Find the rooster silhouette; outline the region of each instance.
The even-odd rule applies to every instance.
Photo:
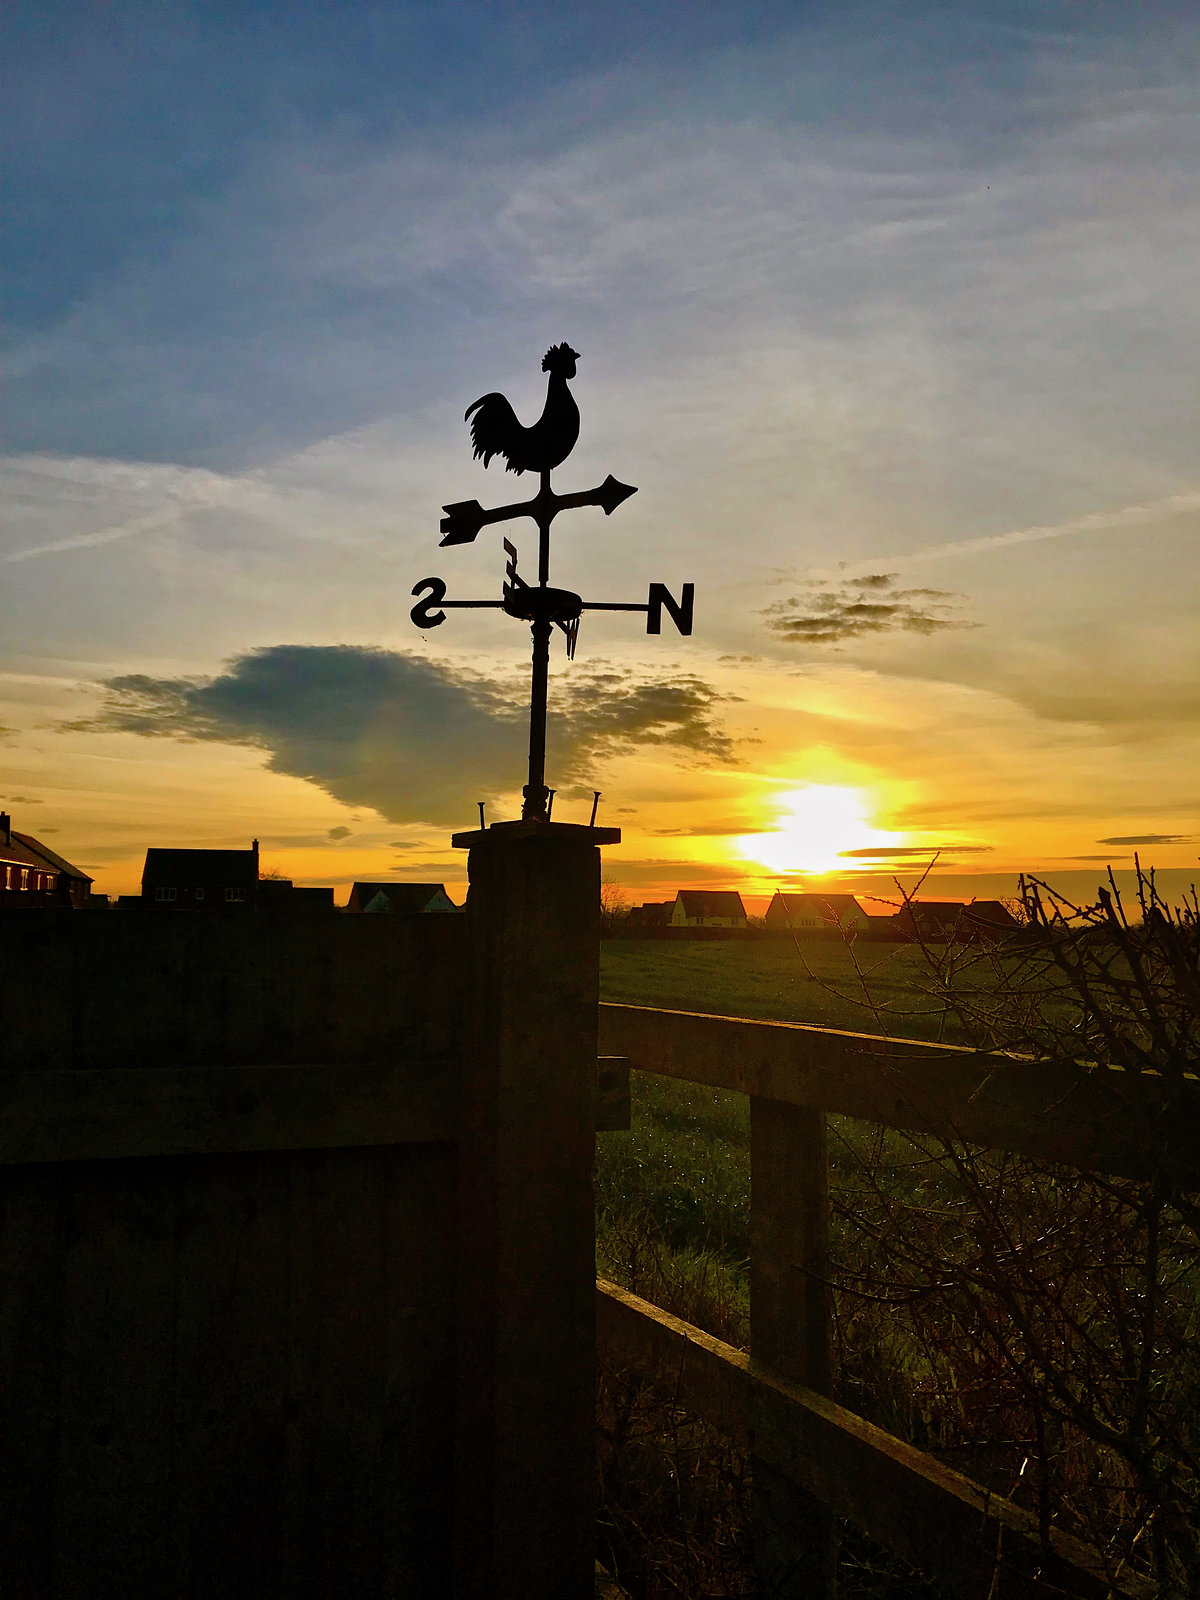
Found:
[[[470,429],[475,458],[483,458],[485,469],[496,455],[504,457],[508,471],[519,474],[528,471],[546,473],[564,462],[578,440],[580,421],[578,409],[567,383],[576,376],[577,352],[564,342],[551,347],[542,360],[542,370],[549,374],[546,400],[540,420],[528,427],[521,425],[507,397],[496,391],[476,400],[466,411],[464,420],[472,420]]]

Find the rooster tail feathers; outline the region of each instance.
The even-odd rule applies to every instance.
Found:
[[[493,456],[501,455],[511,462],[510,452],[517,447],[523,430],[510,403],[504,395],[497,391],[479,398],[467,409],[464,420],[470,420],[470,431],[475,459],[482,458],[485,466],[489,465]]]

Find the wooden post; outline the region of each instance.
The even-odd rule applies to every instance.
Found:
[[[527,820],[453,838],[470,850],[468,911],[473,970],[462,1000],[473,1008],[460,1161],[460,1230],[463,1270],[458,1345],[455,1591],[460,1600],[592,1600],[594,1582],[595,1285],[593,1180],[599,943],[599,844],[618,841],[619,831]]]
[[[751,1095],[751,1356],[781,1377],[827,1395],[831,1393],[832,1349],[828,1278],[828,1186],[825,1117],[822,1112]],[[823,1504],[762,1461],[753,1460],[755,1555],[768,1592],[781,1597],[804,1596],[806,1600],[832,1600],[836,1583],[836,1542],[834,1517]]]

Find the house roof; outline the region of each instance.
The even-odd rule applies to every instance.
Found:
[[[838,917],[847,912],[867,914],[854,896],[848,893],[790,892],[777,891],[773,901],[780,901],[788,912],[814,907],[823,916]]]
[[[967,913],[968,908],[965,902],[921,901],[911,901],[902,908],[901,915],[907,913],[925,921],[949,924],[954,924]]]
[[[970,920],[993,926],[1006,928],[1020,926],[1009,909],[1000,900],[979,900],[972,902],[965,907],[965,916]]]
[[[67,861],[34,837],[12,829],[10,843],[6,845],[0,835],[0,860],[12,863],[48,867],[68,878],[89,884],[93,881],[90,876]]]
[[[679,890],[676,899],[687,915],[718,916],[746,916],[740,894],[734,891]]]
[[[147,849],[142,879],[143,884],[183,885],[233,887],[255,885],[258,881],[258,852],[253,850],[183,849],[151,847]]]
[[[411,914],[423,912],[430,901],[440,894],[450,899],[441,883],[356,882],[353,886],[346,909],[364,911],[379,894],[383,895],[392,913]]]

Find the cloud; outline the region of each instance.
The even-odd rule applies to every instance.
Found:
[[[339,826],[328,829],[327,838],[332,841],[339,841],[348,837],[351,835],[351,830],[344,826]]]
[[[870,573],[802,597],[795,596],[764,609],[761,614],[768,618],[767,627],[792,642],[821,644],[845,642],[871,634],[905,632],[928,634],[943,630],[979,626],[951,614],[956,597],[949,591],[927,588],[896,589],[896,574]]]
[[[697,838],[737,837],[761,832],[761,821],[749,816],[734,816],[699,822],[684,826],[659,827],[648,830],[655,836],[679,836]]]
[[[1102,844],[1128,846],[1182,844],[1192,842],[1189,836],[1170,834],[1142,834],[1144,835],[1115,836],[1100,839],[1096,842]]]
[[[985,853],[992,851],[993,846],[947,845],[884,847],[866,847],[839,852],[840,858],[859,859],[913,857],[923,858],[943,854],[949,850],[958,855]]]
[[[98,716],[62,725],[72,731],[103,731],[244,745],[268,751],[268,769],[310,781],[344,804],[371,806],[392,822],[460,822],[476,802],[518,789],[525,767],[526,727],[522,688],[405,652],[350,646],[279,645],[238,657],[213,679],[161,679],[134,673],[106,681],[106,704]],[[690,762],[733,759],[733,744],[715,720],[721,696],[699,677],[678,673],[647,684],[602,666],[559,681],[547,734],[552,778],[579,782],[605,757],[634,747],[667,746],[686,752]]]

